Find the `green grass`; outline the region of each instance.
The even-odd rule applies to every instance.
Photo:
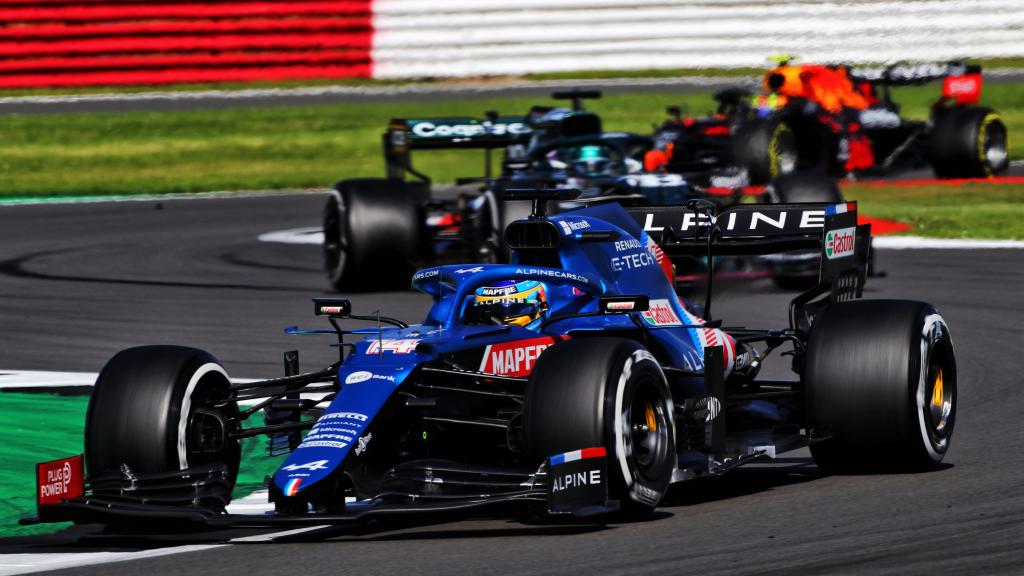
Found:
[[[881,188],[852,185],[844,188],[844,194],[848,200],[858,200],[858,211],[863,215],[900,221],[914,226],[907,234],[946,238],[1024,239],[1024,185],[1010,184],[1002,185],[970,183],[959,186],[933,186]]]
[[[240,189],[263,189],[328,186],[341,178],[383,175],[379,136],[390,117],[408,116],[479,115],[492,108],[508,114],[527,111],[537,98],[517,98],[436,102],[154,112],[40,115],[6,115],[0,122],[0,197],[111,194],[152,194]],[[615,94],[590,105],[603,116],[606,129],[650,132],[653,124],[662,121],[666,105],[681,104],[692,114],[703,114],[713,106],[708,93]],[[417,154],[413,162],[440,182],[482,173],[482,153],[449,151]],[[1012,135],[1024,133],[1024,84],[987,85],[984,102],[1001,111]],[[900,89],[897,94],[908,116],[925,118],[938,89],[931,86]],[[1021,157],[1021,151],[1013,149],[1013,157]]]
[[[3,479],[0,489],[0,538],[52,532],[69,524],[51,524],[23,527],[17,525],[18,519],[35,513],[35,464],[81,453],[83,449],[83,431],[88,396],[61,396],[49,394],[0,393],[0,427],[7,437],[0,451],[0,475]],[[271,475],[283,458],[265,458],[265,443],[262,437],[244,439],[241,471],[236,483],[235,497],[239,498],[263,487],[264,475]]]

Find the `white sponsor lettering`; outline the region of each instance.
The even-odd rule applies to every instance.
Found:
[[[483,267],[475,267],[463,269],[457,269],[454,273],[459,274],[478,273],[483,271]]]
[[[556,278],[561,278],[570,280],[584,284],[589,284],[589,280],[584,276],[560,270],[529,268],[517,268],[515,274],[544,276]]]
[[[824,210],[807,210],[802,213],[800,224],[800,228],[821,228],[824,224]]]
[[[372,438],[372,433],[369,433],[359,439],[357,447],[355,449],[355,453],[357,456],[366,450],[367,445]]]
[[[760,220],[767,224],[779,229],[784,229],[787,213],[785,212],[781,212],[777,220],[771,218],[766,215],[757,212],[753,212],[749,229],[753,230],[757,229],[757,225]]]
[[[345,442],[325,441],[304,441],[298,448],[309,448],[313,447],[328,448],[334,448],[341,449],[346,448],[349,444]]]
[[[621,302],[609,302],[605,305],[607,310],[634,310],[636,303],[632,301],[623,301]]]
[[[361,422],[365,422],[368,420],[368,416],[359,413],[347,412],[340,412],[336,413],[330,413],[322,415],[320,419],[321,421],[326,420],[336,419],[353,420]]]
[[[613,271],[618,272],[625,270],[629,270],[656,265],[656,258],[648,250],[642,250],[621,256],[615,256],[610,259],[610,264]]]
[[[559,223],[563,231],[564,235],[569,236],[575,231],[590,228],[590,223],[583,220],[560,220]]]
[[[508,134],[514,135],[531,132],[524,124],[518,122],[506,123],[493,123],[487,122],[480,124],[437,124],[425,120],[414,125],[411,131],[417,136],[426,138],[437,137],[470,137],[488,134],[500,136]]]
[[[576,487],[580,487],[590,485],[598,485],[602,482],[600,470],[590,470],[581,472],[556,476],[552,488],[552,492],[559,492]]]
[[[641,243],[638,240],[630,238],[630,239],[615,241],[614,244],[615,250],[618,252],[622,252],[634,249],[638,249],[643,247]]]
[[[48,469],[46,472],[46,483],[40,486],[40,493],[43,498],[67,494],[70,492],[69,487],[72,477],[72,468],[70,462],[64,462],[63,466],[58,469]]]

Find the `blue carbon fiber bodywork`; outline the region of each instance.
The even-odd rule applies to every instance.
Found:
[[[376,417],[395,392],[421,366],[446,354],[545,336],[560,337],[595,331],[646,331],[652,349],[663,363],[695,372],[703,372],[703,342],[693,325],[701,321],[684,309],[658,260],[656,246],[640,227],[618,204],[608,204],[568,212],[549,218],[561,235],[558,251],[560,268],[520,264],[514,255],[512,264],[495,265],[473,264],[440,266],[421,270],[413,278],[413,287],[433,296],[433,304],[422,323],[406,328],[384,328],[360,340],[338,371],[339,392],[297,449],[292,452],[273,477],[274,486],[287,496],[297,495],[333,474],[354,453],[361,452],[360,439],[367,443]],[[651,312],[584,316],[549,322],[540,333],[516,326],[469,326],[460,321],[477,288],[503,280],[540,280],[548,286],[549,317],[598,311],[598,297],[605,295],[647,295],[651,303]],[[618,237],[613,241],[587,241],[583,234],[609,231]]]

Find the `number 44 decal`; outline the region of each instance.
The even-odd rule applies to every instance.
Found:
[[[321,460],[317,461],[301,464],[291,464],[282,468],[284,470],[292,472],[292,471],[305,470],[314,471],[328,468],[328,460]]]

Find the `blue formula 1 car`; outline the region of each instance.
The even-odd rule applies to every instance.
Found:
[[[36,521],[224,525],[341,524],[392,515],[437,513],[507,504],[533,514],[579,517],[615,512],[640,513],[656,508],[672,483],[723,473],[740,465],[809,444],[816,463],[830,471],[934,468],[948,450],[956,416],[956,365],[948,327],[934,306],[912,301],[858,300],[865,275],[867,227],[856,225],[856,204],[736,205],[720,209],[696,200],[685,206],[629,207],[596,201],[578,210],[545,216],[548,201],[569,201],[575,190],[509,192],[535,204],[531,217],[509,224],[504,237],[513,252],[511,264],[447,265],[418,271],[412,284],[434,298],[423,323],[411,325],[383,316],[353,315],[350,300],[315,299],[315,312],[330,319],[332,330],[288,330],[336,336],[342,358],[324,371],[301,374],[290,356],[284,378],[234,384],[214,357],[197,349],[165,346],[133,348],[117,354],[102,371],[89,405],[84,456],[40,465],[40,504]],[[677,293],[659,258],[752,254],[811,247],[821,250],[820,283],[791,302],[789,327],[777,329],[723,328],[721,321],[698,317]],[[267,483],[274,511],[256,516],[226,512],[239,464],[240,438],[267,435],[271,451],[291,453]],[[782,381],[757,377],[765,357],[780,350],[792,354],[793,379]],[[341,321],[370,321],[370,328],[342,329]]]

